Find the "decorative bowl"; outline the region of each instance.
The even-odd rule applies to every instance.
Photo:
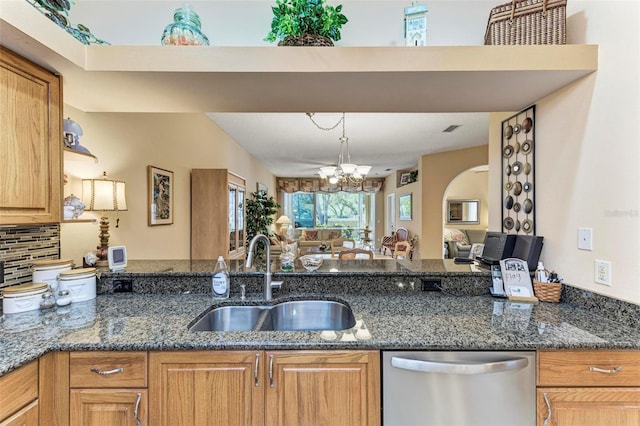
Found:
[[[308,271],[314,271],[316,270],[322,265],[323,261],[322,257],[318,257],[309,255],[305,255],[305,256],[300,257],[300,261],[305,269]]]

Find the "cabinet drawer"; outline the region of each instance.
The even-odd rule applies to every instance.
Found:
[[[70,388],[114,388],[147,387],[147,356],[146,352],[70,352]]]
[[[35,426],[39,425],[39,409],[38,400],[36,400],[9,418],[2,422],[0,422],[0,426]]]
[[[4,420],[11,415],[32,401],[38,399],[38,362],[34,361],[22,367],[1,377],[0,378],[0,421]]]
[[[538,386],[640,386],[640,351],[626,350],[580,350],[572,351],[561,350],[557,351],[538,351]]]

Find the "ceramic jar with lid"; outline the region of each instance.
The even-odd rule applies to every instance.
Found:
[[[96,297],[96,268],[78,268],[64,271],[59,274],[59,285],[58,290],[59,292],[67,290],[71,296],[71,302],[74,303],[95,299]]]
[[[43,300],[42,295],[49,291],[49,286],[45,283],[26,283],[24,284],[10,286],[3,289],[3,313],[9,314],[25,312],[40,309],[40,302]]]
[[[55,259],[51,260],[40,260],[32,262],[32,281],[35,283],[45,283],[49,285],[54,293],[55,293],[58,287],[58,277],[61,272],[71,270],[73,265],[73,261],[69,259]]]

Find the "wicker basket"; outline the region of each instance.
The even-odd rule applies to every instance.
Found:
[[[309,34],[306,34],[302,36],[288,36],[278,43],[278,46],[335,46],[330,38],[322,36]]]
[[[491,10],[485,35],[485,45],[533,45],[556,44],[566,44],[566,6],[567,0],[515,0],[495,7]]]
[[[541,282],[534,280],[533,284],[535,296],[541,301],[546,302],[551,302],[558,303],[560,300],[562,288],[562,283],[553,283]]]

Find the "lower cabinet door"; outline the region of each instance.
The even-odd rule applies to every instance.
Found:
[[[267,382],[266,393],[266,422],[268,426],[282,425],[369,426],[380,426],[380,364],[378,351],[279,351],[266,353]]]
[[[542,426],[636,426],[640,425],[640,388],[537,388],[537,425]]]
[[[147,418],[147,389],[70,389],[70,426],[144,426],[148,425]]]
[[[23,408],[13,415],[1,422],[0,421],[0,426],[39,426],[39,409],[38,400],[35,400]]]
[[[183,352],[150,352],[149,360],[150,424],[154,426],[174,426],[183,425],[206,426],[262,426],[264,422],[264,384],[261,376],[263,367],[262,351],[187,351]]]

